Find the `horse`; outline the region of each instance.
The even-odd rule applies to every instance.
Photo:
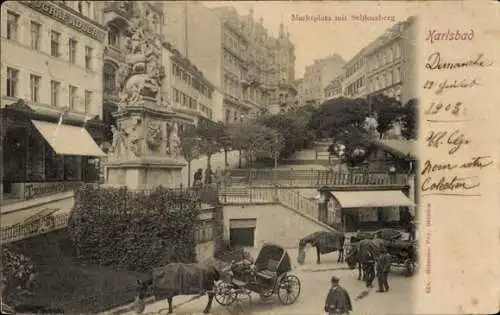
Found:
[[[180,295],[208,294],[208,302],[203,312],[205,314],[209,314],[215,294],[215,283],[221,279],[220,273],[215,266],[207,266],[198,264],[172,263],[162,267],[153,269],[147,279],[143,281],[137,280],[136,301],[143,301],[147,294],[151,288],[155,300],[167,299],[168,303],[168,314],[173,314],[173,308],[172,303],[174,297]]]
[[[305,257],[305,246],[308,244],[316,248],[317,264],[320,264],[320,255],[337,251],[339,252],[339,254],[337,262],[344,262],[344,249],[345,237],[344,233],[336,231],[332,232],[323,231],[319,231],[311,234],[303,238],[299,242],[299,254],[298,261],[301,265],[304,261]]]
[[[376,260],[380,254],[381,249],[385,247],[383,239],[363,239],[353,245],[348,253],[346,258],[346,262],[350,269],[355,269],[358,265],[358,280],[366,281],[367,286],[370,287],[373,280],[375,276],[374,271],[374,265]]]

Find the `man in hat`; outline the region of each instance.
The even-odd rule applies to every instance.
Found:
[[[350,297],[348,293],[344,288],[339,285],[339,278],[335,276],[332,276],[331,281],[331,287],[326,298],[325,305],[325,314],[332,315],[340,315],[347,314],[352,310],[352,306]]]
[[[387,251],[385,248],[381,248],[381,253],[377,260],[377,275],[379,288],[376,292],[386,292],[389,290],[388,279],[388,274],[390,269],[391,261],[391,256]]]

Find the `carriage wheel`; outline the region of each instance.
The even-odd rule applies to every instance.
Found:
[[[226,282],[220,282],[216,285],[215,292],[215,298],[216,300],[220,305],[227,306],[231,305],[236,299],[237,298],[236,293],[233,288],[232,285]]]
[[[278,288],[278,296],[280,301],[285,305],[290,305],[296,301],[300,294],[301,288],[301,284],[299,279],[294,275],[287,275],[279,281]]]
[[[412,276],[414,274],[415,270],[415,266],[414,262],[409,259],[408,259],[404,261],[405,271],[405,275],[408,277]]]

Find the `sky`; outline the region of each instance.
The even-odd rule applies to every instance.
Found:
[[[364,1],[343,2],[319,1],[311,2],[305,1],[301,2],[295,1],[291,2],[243,1],[204,1],[203,4],[208,7],[233,6],[241,14],[247,15],[250,9],[254,9],[254,16],[257,21],[261,16],[264,20],[264,25],[268,30],[269,34],[278,35],[279,27],[281,20],[290,34],[291,41],[295,44],[296,64],[296,78],[302,77],[306,66],[313,63],[315,59],[326,57],[334,53],[338,54],[347,61],[366,45],[383,33],[385,29],[400,21],[404,20],[415,13],[415,8],[406,4],[391,2],[385,3]],[[352,15],[364,15],[364,14],[374,17],[379,15],[390,18],[388,20],[370,21],[356,21],[352,19]],[[327,16],[331,21],[304,21],[300,22],[292,15]],[[335,21],[335,17],[345,16],[347,21]]]

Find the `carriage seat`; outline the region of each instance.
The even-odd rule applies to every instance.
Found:
[[[277,270],[279,263],[279,261],[274,260],[270,259],[268,262],[268,264],[267,269],[259,270],[256,273],[258,276],[264,279],[268,280],[272,280],[276,275]]]

